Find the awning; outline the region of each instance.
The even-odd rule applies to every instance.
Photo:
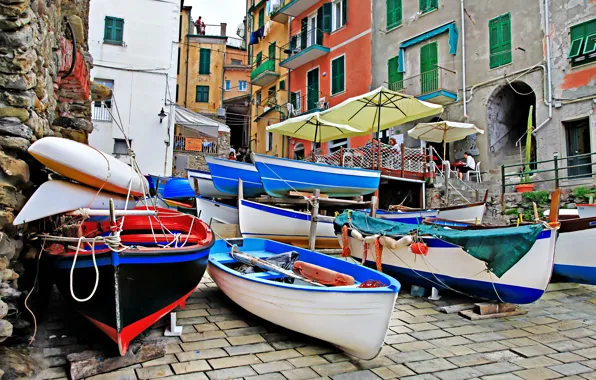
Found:
[[[200,114],[187,109],[179,105],[175,105],[176,112],[175,123],[181,126],[195,130],[198,132],[214,137],[218,137],[218,132],[230,132],[230,128],[226,125]]]

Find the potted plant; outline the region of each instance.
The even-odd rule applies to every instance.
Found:
[[[530,177],[531,143],[531,139],[533,128],[532,124],[532,120],[533,106],[530,106],[527,126],[526,139],[526,153],[524,169],[523,176],[520,184],[516,185],[515,188],[517,193],[532,192],[534,189],[534,184],[530,183]]]

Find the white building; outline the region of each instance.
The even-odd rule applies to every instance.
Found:
[[[113,88],[113,100],[103,103],[96,102],[92,106],[92,118],[94,129],[89,138],[90,145],[100,150],[111,154],[130,164],[126,142],[120,126],[129,140],[143,174],[170,176],[172,170],[173,142],[175,111],[173,105],[175,101],[178,59],[178,47],[181,0],[162,1],[158,0],[92,0],[90,6],[89,29],[89,50],[93,57],[92,80]],[[168,115],[161,120],[159,115],[162,109]]]

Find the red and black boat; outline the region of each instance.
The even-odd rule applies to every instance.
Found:
[[[178,306],[184,307],[187,299],[197,287],[206,269],[210,249],[214,242],[213,233],[207,225],[194,216],[167,209],[156,208],[157,216],[125,216],[119,236],[120,248],[111,249],[101,237],[113,236],[114,224],[109,221],[99,221],[87,220],[79,226],[77,236],[85,239],[77,251],[72,242],[64,245],[52,245],[50,253],[55,259],[56,284],[62,295],[80,313],[117,343],[121,355],[125,354],[131,341],[142,332]],[[89,242],[90,238],[98,238],[96,242]],[[121,219],[116,222],[116,226],[120,227]]]

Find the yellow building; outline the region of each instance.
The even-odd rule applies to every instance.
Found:
[[[248,148],[250,139],[250,75],[251,69],[248,63],[248,55],[245,47],[246,43],[244,40],[229,37],[226,49],[224,68],[224,85],[223,102],[226,112],[226,124],[231,128],[231,137],[230,144],[237,150],[240,148]]]
[[[282,51],[281,47],[287,45],[289,36],[289,23],[287,17],[275,20],[270,18],[269,10],[265,0],[247,0],[247,39],[252,72],[250,78],[252,98],[251,121],[251,148],[254,152],[282,157],[288,157],[289,147],[288,149],[289,139],[283,136],[266,132],[266,126],[285,120],[288,116],[288,110],[287,106],[289,95],[288,70],[279,66]],[[253,32],[264,36],[257,41],[254,37]]]

